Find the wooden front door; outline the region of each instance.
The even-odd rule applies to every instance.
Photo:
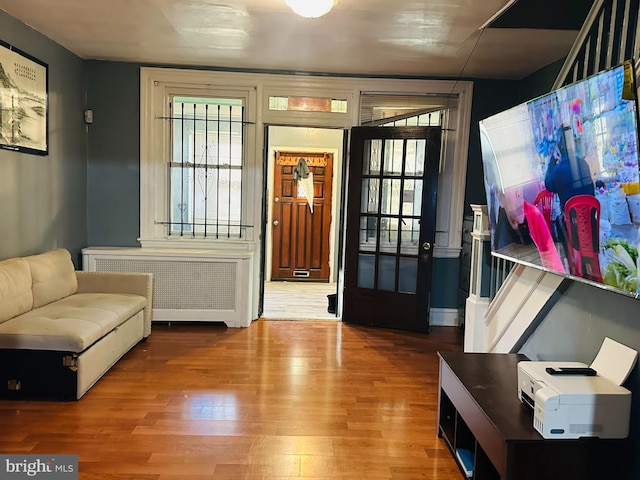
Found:
[[[347,214],[345,281],[343,322],[417,331],[427,331],[432,269],[432,251],[435,240],[435,220],[441,139],[440,127],[354,127],[352,131]]]
[[[272,280],[306,280],[329,281],[329,258],[330,238],[333,153],[280,151],[275,154],[273,211],[272,218]],[[302,157],[305,161],[309,170],[313,175],[313,213],[298,180],[294,178],[294,173]]]

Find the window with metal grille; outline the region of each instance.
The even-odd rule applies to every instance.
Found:
[[[214,238],[242,238],[246,227],[242,222],[242,174],[244,151],[244,110],[243,99],[215,98],[174,97],[171,106],[171,143],[169,164],[169,235]]]

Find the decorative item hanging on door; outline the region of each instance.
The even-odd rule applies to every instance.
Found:
[[[314,196],[314,192],[313,173],[310,168],[315,167],[324,169],[328,164],[328,160],[331,154],[326,152],[281,151],[276,153],[276,161],[277,165],[285,166],[286,165],[294,167],[293,175],[294,179],[298,181],[298,197],[307,199],[312,214],[314,210],[313,204]],[[310,175],[303,178],[301,173],[304,173],[305,166]],[[304,167],[301,163],[304,162]]]
[[[313,183],[313,172],[310,171],[306,160],[302,157],[298,159],[298,163],[293,173],[294,179],[298,181],[299,192],[298,195],[306,198],[310,208],[310,212],[313,213],[314,188]]]

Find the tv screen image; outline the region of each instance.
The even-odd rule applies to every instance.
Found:
[[[640,219],[640,190],[638,160],[637,106],[631,63],[626,63],[517,106],[481,121],[479,125],[491,238],[491,248],[494,255],[548,271],[569,276],[613,290],[635,296],[639,293],[638,270],[638,251]]]

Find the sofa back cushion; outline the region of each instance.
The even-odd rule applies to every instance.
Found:
[[[16,316],[27,312],[32,309],[33,304],[32,285],[32,279],[29,264],[22,258],[14,258],[0,262],[0,323],[4,322]]]
[[[64,249],[57,249],[36,255],[24,257],[29,265],[33,282],[32,284],[33,298],[33,308],[37,308],[75,293],[77,289],[77,278],[75,272],[75,268],[69,252]]]

